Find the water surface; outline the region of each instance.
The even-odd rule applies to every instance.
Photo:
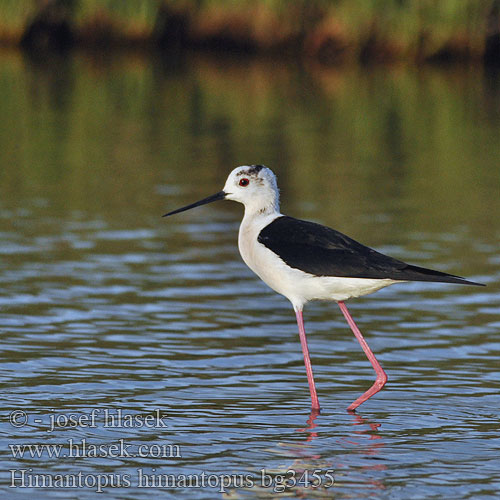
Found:
[[[500,85],[498,76],[481,70],[380,68],[300,69],[272,63],[191,57],[175,62],[129,54],[94,57],[83,54],[42,64],[8,51],[0,55],[0,98],[3,119],[0,128],[0,303],[2,400],[1,489],[8,498],[94,498],[100,487],[107,498],[134,499],[150,494],[163,498],[462,498],[495,498],[500,487],[499,359],[500,203]],[[233,166],[264,162],[278,174],[284,213],[328,224],[371,246],[412,263],[462,275],[489,285],[485,288],[419,283],[392,286],[348,306],[389,377],[389,385],[352,415],[345,408],[370,385],[375,375],[334,303],[311,303],[304,310],[322,413],[311,416],[309,394],[293,311],[286,299],[272,292],[243,265],[235,245],[242,206],[222,202],[166,219],[160,217],[167,211],[219,191]],[[73,487],[42,488],[41,480],[54,481],[58,474],[74,481]],[[56,449],[25,449],[23,457],[18,445],[56,445]]]

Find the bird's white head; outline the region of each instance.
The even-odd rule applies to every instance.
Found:
[[[172,211],[163,216],[169,216],[203,205],[219,200],[226,199],[237,201],[245,204],[245,214],[255,215],[279,213],[279,191],[274,173],[267,167],[260,165],[252,165],[250,166],[241,166],[234,169],[230,174],[227,179],[223,190],[215,194],[191,204]]]
[[[275,174],[268,168],[262,165],[253,165],[249,166],[241,166],[234,169],[229,175],[223,189],[226,199],[237,201],[244,204],[246,212],[267,214],[265,213],[279,212],[279,192]]]

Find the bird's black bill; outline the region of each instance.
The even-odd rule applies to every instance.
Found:
[[[216,201],[224,199],[226,197],[226,193],[224,191],[220,191],[220,192],[203,199],[191,204],[175,210],[165,214],[162,216],[164,217],[179,213],[196,207]]]

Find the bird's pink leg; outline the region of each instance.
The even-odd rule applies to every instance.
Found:
[[[302,310],[296,310],[296,315],[299,332],[300,340],[302,348],[307,375],[310,391],[312,403],[312,409],[319,411],[320,407],[317,395],[313,374],[309,353],[306,336],[304,325],[303,318]]]
[[[351,316],[344,302],[339,301],[338,304],[342,312],[350,327],[372,365],[376,373],[376,379],[372,387],[357,399],[348,407],[348,411],[353,411],[360,405],[383,388],[387,381],[387,376],[371,350]]]

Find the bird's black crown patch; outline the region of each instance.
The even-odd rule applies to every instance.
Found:
[[[258,175],[259,172],[264,168],[266,168],[262,165],[252,165],[247,169],[245,170],[240,172],[237,174],[238,176],[243,175]]]

